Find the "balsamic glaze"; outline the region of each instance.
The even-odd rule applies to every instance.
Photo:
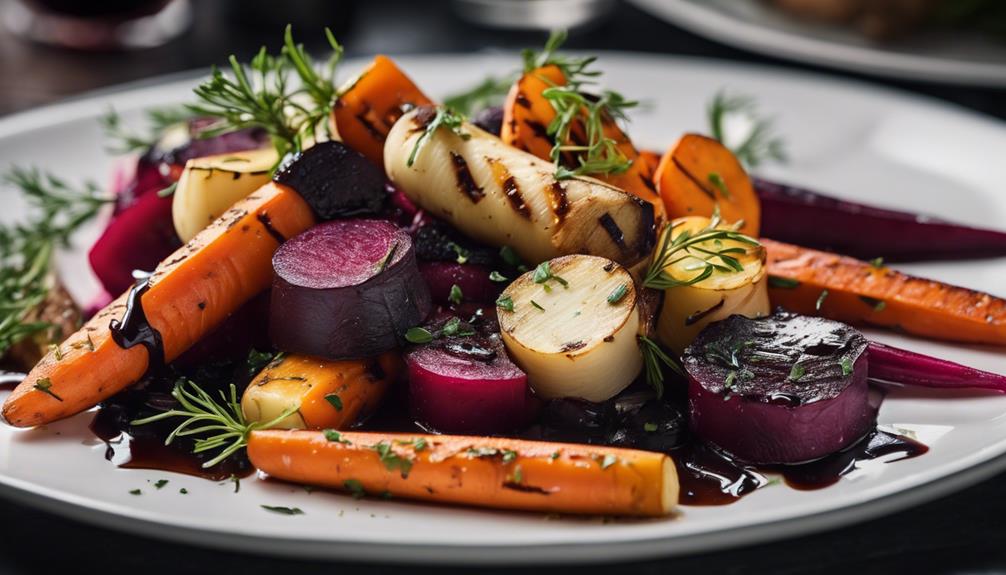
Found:
[[[110,323],[110,331],[113,339],[118,346],[124,349],[129,349],[137,345],[142,345],[148,350],[148,371],[160,369],[165,365],[165,358],[161,334],[149,324],[142,306],[142,295],[150,288],[150,276],[137,281],[131,288],[127,297],[127,305],[126,310],[121,320],[112,319]]]

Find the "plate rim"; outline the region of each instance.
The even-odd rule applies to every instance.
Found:
[[[653,16],[718,43],[748,51],[798,62],[826,66],[847,71],[934,84],[952,84],[998,88],[1006,87],[1006,65],[940,57],[926,57],[821,40],[801,34],[764,27],[725,14],[714,8],[704,6],[689,0],[628,0],[632,4]],[[730,34],[723,33],[729,27]]]
[[[881,516],[967,487],[1006,468],[1006,450],[908,489],[821,512],[732,528],[667,537],[658,535],[599,545],[548,543],[522,547],[526,553],[501,557],[500,550],[513,550],[513,546],[397,544],[398,552],[389,554],[386,543],[352,541],[300,540],[199,528],[142,516],[148,513],[140,510],[125,514],[75,501],[73,494],[24,484],[21,480],[0,475],[0,496],[22,495],[19,501],[78,520],[121,530],[134,527],[145,536],[169,539],[207,547],[219,547],[278,555],[303,555],[334,560],[346,559],[401,563],[454,564],[507,564],[607,562],[699,553],[716,548],[729,548],[830,529]],[[991,121],[998,129],[1006,128],[1000,120],[956,103],[856,79],[849,79],[768,64],[754,64],[707,58],[622,51],[596,51],[601,57],[646,60],[668,65],[769,72],[801,82],[813,81],[937,109],[966,119]],[[0,117],[0,138],[91,116],[103,100],[194,78],[207,73],[206,69],[196,69],[103,88],[48,105]],[[443,53],[401,55],[400,60],[471,59],[493,57],[495,52],[471,54]],[[364,54],[346,61],[351,64],[366,59]]]

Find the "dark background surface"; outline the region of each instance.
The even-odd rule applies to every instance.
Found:
[[[222,63],[230,52],[246,58],[264,42],[276,48],[287,20],[295,23],[298,38],[315,45],[323,25],[332,25],[350,55],[371,53],[470,52],[488,47],[515,48],[540,45],[544,35],[483,30],[457,20],[446,2],[395,1],[391,2],[296,1],[296,12],[278,13],[279,5],[295,5],[291,0],[281,3],[265,0],[196,1],[194,26],[183,36],[160,48],[128,53],[76,53],[24,43],[0,31],[0,114],[10,113],[120,83]],[[629,564],[550,567],[552,573],[807,573],[1006,573],[1006,499],[1002,496],[1006,475],[1001,475],[964,491],[897,514],[847,528],[782,542],[678,558]],[[89,526],[3,500],[0,507],[0,573],[53,573],[58,567],[80,573],[214,573],[273,574],[287,571],[304,575],[316,573],[510,573],[514,570],[441,568],[324,563],[230,553],[152,540]],[[624,5],[593,29],[573,35],[567,45],[571,49],[633,50],[772,64],[791,68],[818,70],[728,48],[661,22],[632,7]],[[1006,118],[1006,90],[938,86],[858,77],[848,73],[825,71],[931,96],[1001,118]]]

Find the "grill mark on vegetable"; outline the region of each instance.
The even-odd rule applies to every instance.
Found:
[[[721,298],[720,302],[705,310],[697,312],[688,316],[685,320],[684,325],[686,326],[690,326],[702,320],[714,312],[722,308],[726,300]]]
[[[562,223],[569,211],[569,203],[565,189],[559,181],[554,181],[549,189],[550,194],[550,206],[555,216],[555,224]]]
[[[531,103],[523,92],[518,92],[515,99],[516,104],[527,109],[531,109]]]
[[[510,205],[516,212],[526,219],[531,220],[531,213],[529,208],[523,198],[521,190],[514,177],[505,166],[499,161],[492,158],[486,157],[486,162],[490,164],[494,176],[507,197]]]
[[[652,179],[641,173],[640,172],[639,177],[643,184],[655,197],[659,198],[659,194]]]
[[[380,131],[371,121],[367,116],[367,115],[372,109],[370,105],[365,102],[361,111],[354,116],[357,120],[376,141],[383,142],[386,138],[386,134]]]
[[[551,143],[546,126],[539,122],[534,120],[529,120],[525,119],[524,122],[532,131],[536,137],[540,138],[550,143]]]
[[[551,492],[539,486],[527,485],[508,481],[502,484],[502,488],[528,493],[533,493],[547,496],[551,495]]]
[[[706,187],[702,181],[694,176],[690,171],[688,171],[678,159],[672,155],[672,160],[675,166],[691,181],[703,192],[711,198],[714,202],[718,200],[714,191]]]
[[[267,212],[259,212],[256,217],[263,226],[266,231],[280,244],[287,242],[285,236],[273,227],[271,220]]]
[[[148,365],[147,372],[159,369],[165,365],[165,357],[162,337],[159,331],[150,325],[142,306],[142,295],[147,292],[150,287],[150,277],[137,282],[131,287],[127,297],[126,309],[121,320],[113,319],[108,323],[112,339],[120,348],[127,350],[137,345],[141,345],[145,347],[148,353]]]
[[[632,196],[642,210],[640,221],[639,240],[639,244],[638,248],[640,254],[648,254],[655,245],[656,239],[656,227],[655,210],[653,204]]]
[[[450,154],[455,171],[457,185],[458,189],[470,199],[474,203],[478,203],[485,195],[483,189],[477,186],[474,180],[467,163],[463,156],[451,150]]]
[[[628,248],[625,242],[624,234],[609,213],[606,213],[599,218],[599,222],[608,234],[614,243],[618,246],[620,250],[624,252],[628,251]]]
[[[576,341],[567,342],[560,348],[560,352],[566,352],[578,350],[584,348],[588,344],[581,340]]]

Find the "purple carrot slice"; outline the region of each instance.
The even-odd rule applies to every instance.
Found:
[[[983,229],[953,223],[925,215],[876,207],[843,200],[801,188],[754,178],[753,182],[762,206],[761,235],[777,240],[836,252],[866,260],[881,257],[888,261],[915,261],[1006,256],[1006,232]]]

